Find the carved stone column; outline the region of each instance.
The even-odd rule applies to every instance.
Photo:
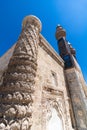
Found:
[[[13,54],[12,58],[10,60],[7,71],[6,72],[5,77],[4,77],[2,86],[0,86],[0,130],[30,130],[31,125],[32,125],[31,121],[32,113],[32,104],[33,102],[32,95],[34,91],[35,83],[35,79],[37,67],[37,55],[39,39],[39,34],[41,30],[41,23],[39,19],[34,16],[27,16],[23,21],[23,26],[22,30],[21,35],[20,35],[15,48]]]

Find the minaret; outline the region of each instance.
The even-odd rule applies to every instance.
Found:
[[[13,55],[10,60],[8,66],[8,68],[6,72],[4,77],[2,86],[0,86],[0,129],[3,130],[30,130],[30,129],[32,125],[31,116],[32,118],[32,106],[33,100],[32,96],[34,91],[35,85],[35,79],[37,68],[37,57],[39,38],[39,34],[41,30],[41,23],[39,19],[37,17],[33,16],[27,16],[23,21],[22,27],[22,31],[17,42],[14,50]]]
[[[59,50],[60,55],[65,62],[65,66],[66,70],[68,68],[70,68],[74,66],[73,57],[72,59],[72,54],[75,55],[75,50],[70,46],[72,45],[68,44],[68,42],[66,40],[66,32],[59,24],[56,29],[56,39],[58,40],[58,44]]]
[[[73,126],[75,130],[87,130],[87,113],[85,100],[86,96],[84,91],[84,87],[86,87],[82,85],[85,84],[83,79],[81,78],[83,77],[82,74],[81,70],[76,60],[76,56],[75,56],[76,54],[75,49],[69,44],[68,43],[66,39],[66,32],[61,26],[57,26],[56,31],[56,38],[58,42],[59,52],[60,56],[61,56],[65,63],[65,69],[64,69],[66,80],[67,78],[67,84],[68,84],[67,88],[69,92],[72,105],[72,107],[73,111],[76,124],[76,125]]]

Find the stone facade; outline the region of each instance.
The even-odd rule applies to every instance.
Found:
[[[75,59],[74,63],[78,67],[74,67],[70,69],[65,70],[64,64],[64,60],[58,55],[46,40],[40,33],[41,29],[41,23],[39,19],[34,16],[27,16],[23,21],[22,27],[22,31],[19,37],[17,42],[0,60],[0,130],[52,130],[56,129],[61,130],[87,130],[87,126],[86,122],[87,120],[85,115],[87,114],[86,102],[87,91],[84,80],[82,76],[81,70],[77,71],[79,68]],[[81,109],[79,109],[77,104],[79,100],[85,103],[81,104]],[[80,77],[72,79],[74,75],[78,75]],[[77,88],[73,91],[69,90],[73,87]],[[72,107],[76,105],[76,112],[75,114],[74,107]],[[77,99],[78,93],[81,98]],[[72,85],[71,80],[73,83]],[[79,121],[78,119],[79,116]]]

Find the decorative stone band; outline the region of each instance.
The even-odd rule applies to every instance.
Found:
[[[35,83],[35,79],[37,67],[37,55],[39,39],[39,34],[41,30],[41,23],[39,19],[34,16],[28,16],[24,19],[23,24],[23,28],[16,45],[12,56],[8,65],[8,68],[6,72],[4,77],[2,86],[0,88],[0,129],[7,130],[30,130],[31,125],[32,111],[32,104],[33,102],[32,95],[34,91]]]

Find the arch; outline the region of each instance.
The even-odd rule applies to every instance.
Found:
[[[63,127],[62,120],[59,115],[55,108],[51,108],[51,117],[49,121],[48,122],[47,126],[47,130],[63,130]]]

